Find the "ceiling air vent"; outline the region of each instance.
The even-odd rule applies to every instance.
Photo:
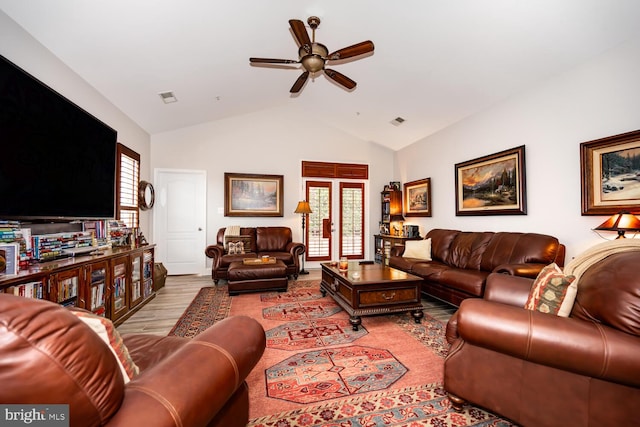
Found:
[[[391,124],[395,125],[393,126],[398,126],[405,122],[405,119],[401,117],[397,117],[391,121]]]
[[[172,91],[166,91],[168,92],[163,92],[159,93],[159,95],[165,104],[177,102],[177,98],[176,97]]]

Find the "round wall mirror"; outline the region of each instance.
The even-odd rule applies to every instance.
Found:
[[[146,181],[140,181],[139,186],[138,200],[140,209],[143,210],[148,210],[152,208],[154,204],[155,200],[155,193],[154,188],[152,184]]]

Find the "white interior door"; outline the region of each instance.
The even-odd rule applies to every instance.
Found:
[[[169,275],[198,274],[206,274],[206,257],[204,253],[206,242],[206,171],[155,169],[156,204],[154,211],[154,239],[156,246],[155,256],[157,262],[162,262],[167,269]]]

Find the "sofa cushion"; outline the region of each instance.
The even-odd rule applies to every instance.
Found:
[[[406,258],[402,256],[393,256],[388,259],[389,263],[389,267],[390,267],[414,274],[412,272],[414,265],[422,260],[411,258]]]
[[[556,238],[551,236],[533,233],[499,232],[494,235],[483,254],[481,264],[481,269],[487,271],[492,271],[501,264],[513,264],[536,263],[546,265],[550,264],[554,262],[559,249],[559,242]]]
[[[461,232],[457,230],[437,229],[433,229],[428,232],[425,238],[431,238],[431,254],[434,261],[444,262],[448,259],[450,247],[455,237]]]
[[[451,244],[448,256],[445,261],[448,264],[458,268],[476,270],[480,270],[480,267],[483,253],[494,235],[492,232],[459,232]]]
[[[479,297],[483,295],[486,279],[490,272],[478,270],[450,268],[443,271],[440,275],[438,280],[440,284],[466,293],[472,295]]]
[[[292,242],[292,233],[290,227],[256,227],[256,240],[257,250],[262,253],[267,252],[287,252],[287,245]]]
[[[553,263],[542,269],[533,283],[527,300],[523,308],[530,310],[539,311],[545,313],[557,315],[563,317],[568,317],[574,304],[577,288],[574,275],[565,275],[559,267]]]
[[[402,257],[407,258],[412,258],[420,260],[431,261],[431,240],[432,239],[428,238],[420,240],[408,241],[405,242],[405,249],[403,253]]]
[[[131,357],[125,345],[121,336],[110,320],[93,314],[88,312],[80,311],[70,311],[84,323],[95,333],[99,336],[102,341],[107,345],[115,357],[121,370],[125,385],[136,375],[139,374],[140,370]]]
[[[411,273],[412,274],[420,276],[426,280],[433,281],[438,281],[444,271],[451,269],[452,267],[440,262],[436,261],[430,261],[426,262],[419,262],[414,264]]]
[[[578,293],[571,316],[587,320],[595,320],[614,328],[632,335],[640,336],[640,284],[640,274],[638,274],[638,266],[640,262],[640,251],[630,251],[611,255],[587,269],[579,278]]]

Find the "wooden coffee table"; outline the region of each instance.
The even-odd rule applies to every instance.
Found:
[[[338,266],[327,263],[321,263],[322,271],[321,291],[324,297],[328,293],[350,316],[350,322],[356,332],[361,322],[361,316],[411,311],[416,323],[420,323],[422,317],[424,316],[420,293],[422,278],[381,264],[371,264],[361,265],[357,262],[350,262],[348,271],[339,271]]]

